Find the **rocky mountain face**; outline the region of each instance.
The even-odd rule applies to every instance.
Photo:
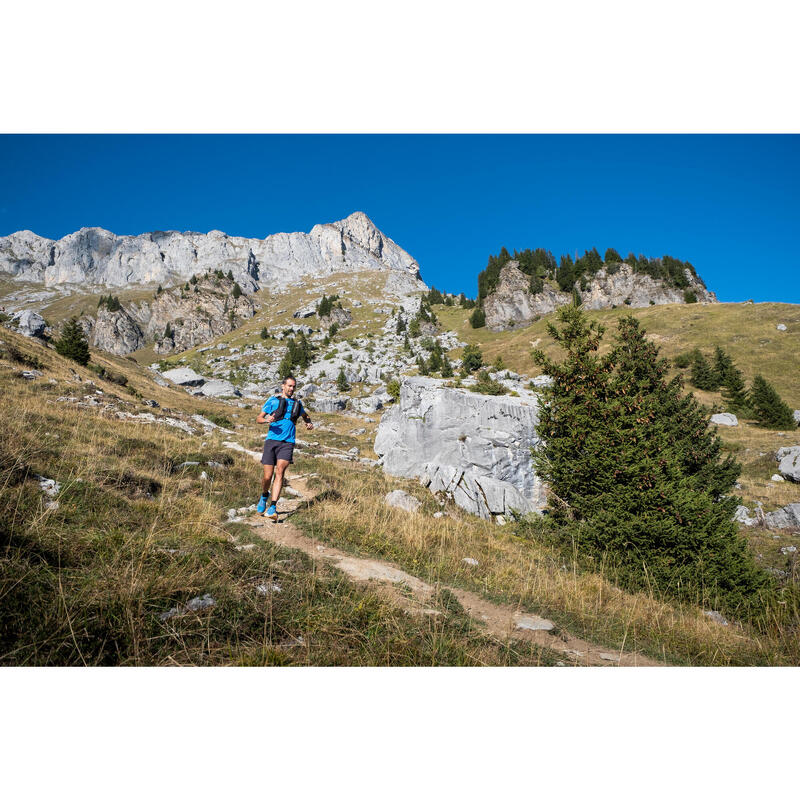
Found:
[[[540,317],[572,302],[572,294],[561,291],[554,283],[545,282],[542,292],[533,295],[529,290],[529,277],[522,272],[517,261],[511,260],[501,268],[498,286],[484,301],[483,307],[486,317],[486,326],[494,332],[527,325]],[[579,292],[583,306],[588,309],[599,309],[625,305],[636,308],[657,305],[686,302],[684,290],[670,287],[646,274],[635,273],[630,265],[623,263],[600,269],[582,289],[578,281],[574,288]],[[709,291],[687,270],[688,290],[693,292],[698,302],[717,302],[715,294]]]
[[[363,212],[355,212],[343,220],[314,226],[309,233],[278,233],[259,239],[230,236],[220,231],[204,233],[169,231],[120,236],[100,228],[83,228],[58,240],[47,239],[29,231],[22,231],[0,238],[0,271],[22,281],[42,283],[46,286],[69,285],[116,287],[152,283],[166,286],[182,283],[195,274],[216,270],[230,271],[245,292],[284,287],[307,275],[322,275],[371,269],[392,270],[397,274],[397,283],[411,291],[425,287],[419,279],[419,265],[410,255],[382,233]]]
[[[530,451],[539,444],[535,431],[538,418],[538,398],[535,392],[516,384],[516,396],[489,396],[472,392],[464,388],[449,388],[439,379],[414,377],[403,380],[399,401],[386,412],[381,419],[374,447],[386,472],[396,476],[417,478],[434,493],[440,492],[452,498],[457,505],[472,513],[502,522],[511,511],[526,513],[541,509],[546,503],[544,487],[532,468]]]
[[[103,306],[99,307],[96,317],[82,315],[79,320],[91,346],[120,355],[131,353],[152,342],[157,353],[164,354],[187,349],[207,342],[234,329],[244,320],[254,316],[256,305],[252,299],[244,294],[234,297],[235,282],[226,277],[221,278],[210,273],[185,286],[161,291],[149,302],[131,303],[113,311]]]

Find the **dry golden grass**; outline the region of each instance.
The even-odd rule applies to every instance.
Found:
[[[666,662],[711,665],[800,663],[800,648],[796,639],[774,626],[766,635],[736,625],[720,626],[697,609],[659,600],[657,593],[629,593],[617,588],[603,574],[602,564],[595,573],[578,569],[574,561],[566,562],[553,550],[515,535],[513,524],[500,528],[449,507],[449,516],[434,520],[431,513],[439,507],[429,493],[414,483],[390,479],[374,469],[345,466],[318,458],[307,466],[320,474],[321,486],[334,490],[298,516],[298,524],[331,543],[369,556],[387,559],[428,582],[461,586],[481,593],[488,597],[546,615],[577,635],[618,649],[639,649]],[[424,503],[421,513],[414,515],[385,506],[382,499],[388,491],[400,487],[414,494]],[[475,558],[479,563],[478,568],[465,565],[462,558]]]

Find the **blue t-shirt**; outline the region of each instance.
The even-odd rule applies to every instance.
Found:
[[[283,441],[293,443],[295,442],[296,425],[291,420],[291,416],[295,403],[300,402],[293,399],[287,399],[286,407],[286,411],[283,419],[277,420],[269,425],[269,429],[265,439],[270,440]],[[262,411],[268,415],[277,410],[279,403],[279,396],[276,395],[268,399],[262,407]]]

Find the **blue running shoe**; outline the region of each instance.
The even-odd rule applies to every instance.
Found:
[[[276,503],[272,502],[270,505],[265,516],[269,517],[275,524],[278,520],[278,514],[277,512]]]
[[[267,496],[261,496],[257,506],[257,513],[263,514],[267,507]]]

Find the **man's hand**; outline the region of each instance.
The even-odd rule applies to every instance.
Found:
[[[313,423],[309,421],[310,422],[306,422],[305,425],[306,429],[309,430],[313,429]]]
[[[265,417],[265,422],[269,423],[270,424],[274,422],[275,418],[274,414],[270,414]]]

